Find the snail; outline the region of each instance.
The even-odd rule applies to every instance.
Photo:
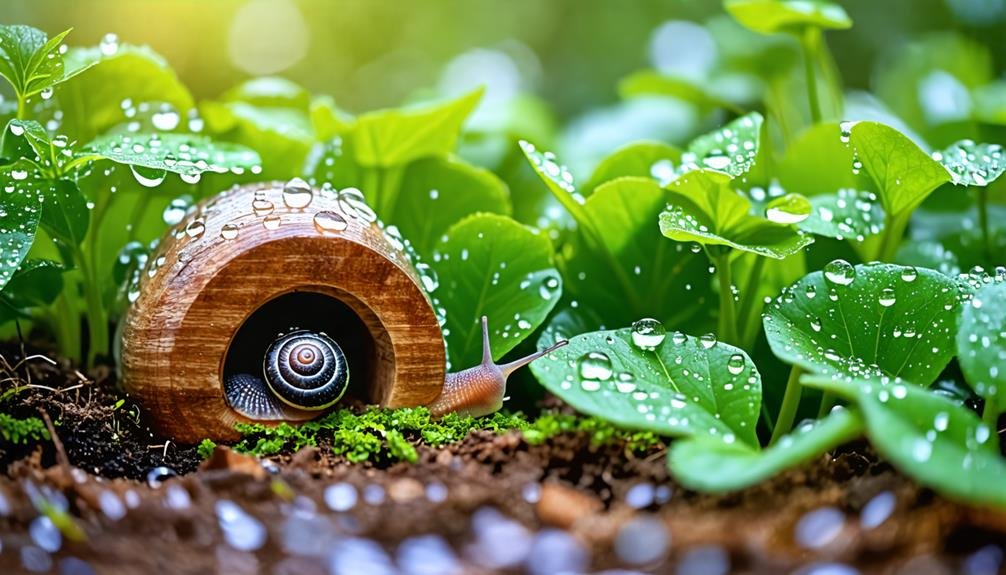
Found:
[[[297,178],[290,181],[237,186],[192,206],[183,220],[167,232],[127,293],[131,304],[120,325],[119,362],[122,387],[142,404],[158,429],[179,441],[194,443],[204,438],[237,440],[236,423],[305,421],[319,416],[347,396],[387,407],[427,406],[435,417],[450,412],[479,416],[501,408],[508,376],[517,369],[567,343],[563,341],[505,365],[493,363],[487,318],[482,316],[483,358],[480,365],[454,373],[446,373],[446,350],[434,299],[430,295],[437,282],[427,267],[417,262],[394,226],[381,226],[357,189],[314,188]]]

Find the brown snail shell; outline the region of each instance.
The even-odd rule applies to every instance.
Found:
[[[237,349],[246,338],[243,331],[266,316],[281,329],[308,327],[304,322],[334,322],[321,327],[345,348],[353,375],[349,393],[365,401],[389,407],[425,405],[439,397],[445,381],[445,349],[437,317],[421,286],[421,279],[404,252],[375,224],[372,212],[354,198],[331,190],[310,189],[301,181],[240,186],[201,202],[162,241],[141,277],[143,281],[122,325],[120,366],[124,389],[140,401],[160,430],[180,441],[196,442],[204,438],[236,439],[235,423],[253,421],[232,408],[225,397],[223,382],[231,363],[248,358],[261,364],[265,344],[248,349]],[[315,416],[318,412],[307,412],[300,420]]]

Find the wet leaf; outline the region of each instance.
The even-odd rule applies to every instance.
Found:
[[[462,125],[481,99],[483,90],[479,89],[456,100],[440,104],[412,109],[397,109],[372,112],[359,116],[352,132],[353,149],[357,162],[365,166],[391,167],[404,164],[419,158],[429,156],[444,156],[455,149]]]
[[[797,225],[801,230],[823,236],[841,239],[860,241],[883,230],[884,226],[884,213],[875,193],[848,189],[841,189],[836,193],[815,196],[809,199],[813,209],[809,217]]]
[[[218,173],[231,172],[237,174],[258,170],[261,160],[255,151],[240,145],[215,141],[203,135],[176,133],[112,134],[100,137],[88,144],[85,148],[104,158],[118,163],[150,170],[144,174],[136,174],[140,183],[149,186],[159,184],[158,178],[162,180],[165,171],[188,176],[196,176],[208,171]]]
[[[885,211],[892,218],[898,218],[914,209],[939,186],[951,181],[951,175],[942,165],[928,155],[906,136],[891,127],[875,122],[858,122],[848,128],[850,140],[860,160],[873,181]]]
[[[488,316],[494,358],[499,359],[529,335],[541,324],[563,294],[561,277],[552,264],[553,252],[549,238],[506,217],[492,214],[477,214],[466,218],[451,227],[435,250],[431,265],[439,278],[440,286],[433,294],[446,308],[447,322],[444,332],[453,369],[460,369],[479,364],[482,354],[481,315]]]
[[[955,354],[954,339],[960,294],[954,280],[933,270],[878,263],[852,266],[841,259],[828,264],[823,271],[813,272],[784,290],[774,302],[768,305],[764,321],[766,336],[774,354],[784,361],[812,372],[854,374],[869,377],[880,375],[899,376],[921,385],[930,385]]]
[[[941,163],[951,174],[955,184],[970,186],[986,187],[1001,176],[1006,170],[1006,159],[1003,154],[1003,147],[997,144],[977,144],[971,140],[960,140],[941,151],[933,153],[933,159]]]
[[[659,217],[660,229],[664,236],[679,242],[695,242],[705,245],[721,245],[782,260],[813,242],[813,237],[799,232],[790,225],[778,224],[762,217],[751,215],[751,202],[730,188],[730,179],[727,175],[710,171],[701,170],[689,173],[668,185],[667,206]]]
[[[41,180],[44,203],[40,224],[51,237],[57,241],[61,248],[67,249],[72,253],[73,249],[81,244],[88,230],[90,219],[90,212],[86,200],[75,183],[68,180]],[[73,255],[65,255],[63,261],[73,261]]]
[[[233,142],[255,150],[262,160],[263,171],[261,175],[262,179],[276,178],[285,179],[301,173],[315,137],[310,120],[305,111],[295,107],[269,106],[260,106],[240,100],[200,103],[200,111],[205,120],[208,132],[214,135],[215,139]],[[358,182],[349,185],[358,186]]]
[[[397,225],[421,255],[428,261],[434,247],[451,226],[470,214],[480,212],[510,215],[510,206],[506,184],[489,171],[471,166],[459,160],[442,158],[425,158],[409,164],[404,172],[392,211],[382,215],[386,222]]]
[[[838,122],[824,122],[812,125],[798,135],[786,149],[777,166],[777,175],[780,184],[785,190],[797,192],[809,197],[825,194],[833,194],[843,189],[869,190],[873,183],[866,174],[853,172],[853,151],[848,139],[843,136]]]
[[[20,25],[0,25],[0,75],[9,82],[20,97],[27,98],[39,93],[55,84],[64,75],[64,65],[62,56],[58,50],[63,39],[70,31],[69,29],[49,39],[44,32],[30,26]]]
[[[860,436],[864,425],[858,413],[847,409],[837,409],[823,419],[804,422],[774,444],[761,451],[742,444],[729,444],[703,437],[697,437],[677,441],[672,445],[668,458],[668,466],[677,481],[689,489],[707,492],[726,492],[739,490],[758,484],[786,470],[806,463],[839,446]]]
[[[532,364],[533,373],[547,389],[581,412],[602,417],[620,426],[674,436],[712,436],[727,443],[741,442],[757,448],[755,429],[761,402],[761,377],[752,361],[742,350],[716,341],[709,336],[699,338],[677,333],[666,334],[661,325],[644,332],[638,322],[634,328],[592,332],[573,337],[569,344]]]
[[[3,202],[0,206],[0,290],[4,289],[22,264],[34,241],[36,231],[41,217],[42,207],[41,189],[44,183],[34,179],[28,179],[30,166],[20,163],[0,167],[0,185]]]
[[[10,121],[2,135],[2,144],[0,144],[0,157],[12,159],[25,158],[40,162],[49,160],[52,147],[52,143],[48,134],[42,125],[35,121],[14,120]]]
[[[823,29],[846,29],[852,27],[852,21],[842,6],[836,3],[818,0],[727,0],[724,7],[740,23],[751,30],[765,34],[784,32],[799,33],[806,28],[811,27]]]
[[[955,277],[960,273],[961,269],[958,258],[954,253],[948,250],[939,242],[932,240],[914,240],[905,242],[900,246],[895,258],[896,263],[904,265],[934,269],[950,277]]]
[[[666,75],[656,70],[644,70],[635,73],[623,79],[618,86],[619,95],[623,98],[629,98],[642,95],[651,96],[666,96],[694,105],[702,114],[720,108],[737,113],[743,113],[735,104],[719,96],[690,79]]]
[[[689,145],[687,150],[681,157],[681,164],[676,171],[679,175],[698,170],[711,170],[726,173],[733,177],[738,177],[749,171],[755,163],[759,152],[763,117],[758,112],[753,112],[736,119],[720,128],[693,140]]]
[[[62,275],[64,271],[64,266],[57,262],[45,259],[29,259],[24,261],[13,275],[10,281],[3,290],[2,298],[9,308],[20,311],[33,307],[37,307],[49,305],[56,299],[63,289]]]
[[[64,57],[68,69],[76,70],[79,75],[60,85],[55,98],[63,113],[59,131],[81,142],[89,141],[113,127],[128,122],[126,112],[132,106],[154,102],[166,104],[184,116],[193,106],[192,97],[164,59],[146,46],[119,45],[114,53],[107,55],[98,47],[70,49]]]
[[[993,409],[995,414],[1006,411],[1006,283],[999,282],[986,285],[975,292],[971,301],[963,306],[956,340],[959,362],[968,382],[977,394],[986,400],[986,409]]]
[[[916,385],[898,380],[867,380],[851,378],[834,379],[826,376],[806,376],[801,380],[805,385],[829,391],[858,405],[864,419],[867,435],[875,449],[896,468],[926,486],[931,487],[948,497],[972,503],[1006,507],[1006,482],[1001,481],[1006,474],[1006,462],[999,453],[997,432],[984,423],[969,409]]]

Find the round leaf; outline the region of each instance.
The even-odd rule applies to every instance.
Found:
[[[681,150],[663,143],[643,141],[629,144],[617,150],[600,162],[588,181],[582,187],[583,195],[588,196],[600,185],[615,179],[629,176],[651,178],[663,185],[675,179],[675,166],[680,162]]]
[[[763,119],[760,113],[753,112],[736,119],[724,126],[707,134],[700,136],[691,142],[686,153],[682,154],[678,174],[684,174],[696,170],[713,170],[728,174],[733,177],[739,177],[750,170],[758,157]]]
[[[1006,169],[1006,160],[1003,156],[1003,147],[997,144],[977,144],[971,140],[961,140],[951,145],[942,151],[933,153],[933,159],[939,162],[951,173],[954,183],[959,185],[984,187],[989,185],[1003,174]]]
[[[936,271],[888,264],[866,264],[853,267],[842,260],[835,260],[822,271],[810,274],[786,289],[767,309],[764,322],[767,339],[774,353],[782,360],[813,372],[900,376],[921,385],[931,384],[954,355],[954,338],[960,293],[954,280]]]
[[[33,243],[41,215],[42,207],[41,187],[46,182],[28,178],[28,166],[20,164],[0,167],[0,185],[3,189],[3,202],[0,206],[0,291],[6,286],[22,263]]]
[[[852,21],[842,6],[836,3],[818,0],[728,0],[725,4],[727,11],[740,23],[751,30],[765,34],[784,32],[797,33],[808,27],[827,29],[846,29],[852,27]]]
[[[195,176],[207,171],[222,173],[226,172],[243,173],[247,170],[253,172],[260,169],[260,158],[255,151],[240,145],[214,141],[205,136],[179,133],[157,133],[153,134],[112,134],[100,137],[86,146],[103,157],[115,162],[159,171],[161,176],[166,172],[178,173],[184,176]]]
[[[1006,462],[999,453],[997,433],[982,421],[971,411],[955,402],[920,387],[885,378],[881,381],[817,376],[805,376],[801,381],[806,385],[829,391],[855,402],[863,415],[867,435],[875,449],[898,469],[922,484],[933,488],[950,497],[972,503],[1006,508]]]
[[[661,342],[639,338],[630,327],[621,330],[592,332],[573,337],[568,344],[534,363],[531,367],[538,380],[549,390],[581,412],[601,417],[623,427],[644,430],[671,436],[715,436],[728,443],[739,441],[753,447],[758,446],[755,431],[761,400],[761,377],[750,358],[740,349],[705,338],[687,337],[679,333],[669,335]],[[649,345],[654,350],[644,349],[641,345]]]
[[[957,351],[961,367],[968,382],[978,395],[984,397],[987,403],[986,409],[993,409],[996,414],[1006,411],[1006,283],[992,283],[977,290],[969,303],[963,306],[957,338]]]
[[[884,228],[884,213],[875,193],[841,188],[837,193],[814,196],[809,200],[813,208],[809,217],[797,225],[801,230],[823,236],[841,239],[848,239],[861,242],[867,237],[879,233]]]
[[[503,216],[488,214],[477,214],[464,219],[450,228],[434,253],[431,265],[439,277],[440,285],[434,293],[446,310],[447,322],[444,330],[452,367],[463,368],[478,364],[482,358],[481,316],[488,316],[493,357],[500,358],[533,332],[544,320],[561,297],[561,278],[552,265],[552,245],[547,237]]]

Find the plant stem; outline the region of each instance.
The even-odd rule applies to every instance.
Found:
[[[93,367],[95,358],[99,355],[108,355],[109,334],[107,322],[97,279],[93,273],[93,267],[87,256],[78,245],[75,249],[74,257],[83,277],[82,285],[87,309],[87,319],[89,339],[87,358],[87,367]]]
[[[798,366],[794,364],[791,369],[784,394],[783,400],[769,444],[775,444],[780,438],[791,430],[793,425],[802,394],[802,385],[798,382],[803,370]]]
[[[987,399],[985,402],[982,414],[982,418],[984,422],[990,429],[993,434],[998,434],[998,421],[1000,413],[998,411],[991,401]]]
[[[899,246],[909,219],[907,215],[903,216],[887,217],[885,223],[885,227],[881,237],[881,241],[873,259],[877,261],[889,262],[893,259]]]
[[[827,415],[835,404],[836,398],[834,394],[830,391],[823,391],[817,417],[822,418]]]
[[[27,100],[22,94],[18,93],[17,96],[17,113],[16,118],[19,120],[24,120],[27,115]]]
[[[812,123],[819,123],[822,118],[814,61],[813,57],[817,50],[817,46],[820,41],[820,29],[809,26],[801,38],[802,55],[804,63],[805,78],[807,85],[807,92],[810,109]]]
[[[757,298],[759,285],[766,258],[756,254],[744,286],[739,308],[740,328],[739,332],[744,349],[750,349],[757,332],[753,325],[757,322]]]
[[[977,206],[979,225],[981,232],[986,259],[986,263],[992,264],[993,255],[990,231],[988,217],[988,195],[986,186],[977,188]]]
[[[723,249],[716,258],[716,273],[719,280],[719,337],[721,341],[732,344],[737,344],[737,333],[735,305],[731,277],[731,271],[729,259],[730,253],[728,249]]]

